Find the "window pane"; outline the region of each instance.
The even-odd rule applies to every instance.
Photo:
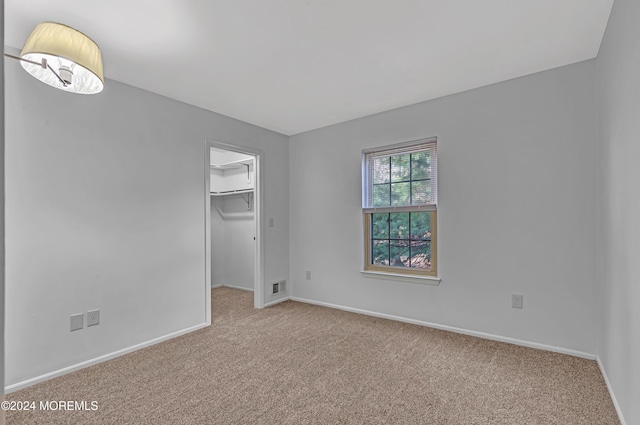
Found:
[[[372,224],[373,222],[372,237],[375,239],[389,239],[389,213],[376,213],[372,215]]]
[[[412,192],[411,196],[413,206],[414,205],[428,204],[430,201],[431,193],[431,189],[430,180],[424,181],[415,181],[411,183],[411,188]]]
[[[382,183],[389,183],[390,179],[390,157],[384,157],[382,158],[375,158],[373,162],[373,168],[374,166],[373,175],[373,184]]]
[[[378,240],[372,242],[372,254],[371,258],[372,264],[377,265],[389,265],[389,241],[376,241]]]
[[[390,255],[391,266],[396,266],[400,267],[409,266],[409,241],[392,241],[391,244]]]
[[[415,240],[426,239],[431,239],[431,212],[412,212],[411,215],[411,230],[410,228],[411,239]]]
[[[405,206],[410,205],[410,182],[404,183],[391,183],[391,206]]]
[[[387,184],[374,185],[374,200],[373,207],[390,206],[390,186],[391,185]]]
[[[431,259],[431,241],[411,241],[411,263],[410,267],[420,269],[427,270],[431,270],[432,266]]]
[[[390,227],[390,237],[393,239],[409,239],[409,213],[389,213]]]
[[[429,179],[430,177],[431,157],[430,152],[423,152],[415,153],[411,155],[411,166],[412,180]]]
[[[410,154],[405,154],[403,155],[395,155],[391,157],[391,182],[410,181]]]

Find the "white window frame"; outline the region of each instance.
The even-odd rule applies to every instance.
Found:
[[[437,228],[437,138],[434,137],[362,150],[362,200],[364,235],[364,256],[363,273],[369,273],[403,277],[419,277],[438,281]],[[374,213],[393,213],[396,212],[429,212],[431,216],[431,270],[425,269],[372,264],[372,237],[371,233],[372,219]],[[373,206],[373,165],[370,165],[374,158],[409,153],[421,152],[427,150],[431,151],[431,166],[430,183],[431,195],[426,202],[416,205],[406,205],[377,207]]]

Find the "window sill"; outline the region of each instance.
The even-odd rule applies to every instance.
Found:
[[[396,273],[382,272],[376,271],[362,270],[361,273],[364,277],[369,278],[373,278],[382,279],[403,281],[415,283],[420,283],[432,285],[439,285],[441,281],[441,278],[434,276],[425,276],[409,275]]]

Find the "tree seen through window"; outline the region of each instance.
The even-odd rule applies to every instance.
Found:
[[[430,212],[408,212],[404,213],[373,213],[371,223],[372,263],[376,265],[407,267],[431,270],[431,239],[432,233]]]

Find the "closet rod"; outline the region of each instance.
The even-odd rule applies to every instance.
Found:
[[[236,190],[217,192],[212,191],[211,190],[210,195],[215,196],[222,196],[234,194],[250,193],[254,191],[254,189],[242,189],[240,190]]]

